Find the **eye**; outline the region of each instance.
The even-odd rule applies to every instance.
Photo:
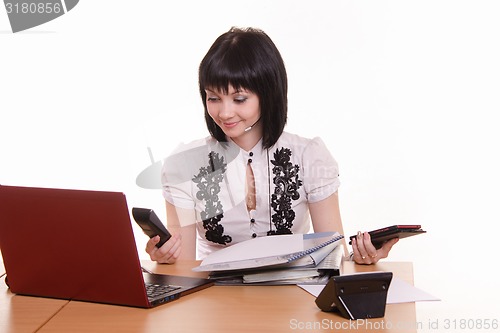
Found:
[[[247,97],[243,96],[239,96],[234,98],[234,102],[238,104],[244,103],[247,99]]]
[[[207,96],[206,100],[208,101],[206,102],[215,102],[219,100],[219,98],[214,96]]]

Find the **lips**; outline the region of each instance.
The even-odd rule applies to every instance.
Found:
[[[239,124],[239,120],[238,122],[224,122],[222,123],[224,127],[230,129],[235,127]]]

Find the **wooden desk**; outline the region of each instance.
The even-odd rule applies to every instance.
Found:
[[[268,332],[282,332],[293,331],[298,332],[331,331],[410,332],[416,332],[416,329],[402,329],[396,325],[412,326],[416,323],[415,303],[387,305],[385,317],[360,321],[349,321],[334,313],[326,313],[319,310],[315,304],[313,296],[296,286],[214,286],[150,310],[73,301],[68,304],[46,323],[38,332],[126,332]],[[385,262],[372,266],[359,266],[347,261],[343,268],[344,273],[381,270],[391,271],[400,278],[413,283],[412,263]],[[203,274],[191,272],[196,262],[180,262],[174,265],[157,265],[146,260],[143,265],[154,272],[177,275],[203,276]],[[392,330],[385,328],[392,325]]]
[[[5,283],[5,275],[0,278],[0,332],[14,332],[18,333],[27,332],[35,332],[38,328],[42,326],[62,308],[70,301],[44,298],[20,296],[12,294],[8,289]]]

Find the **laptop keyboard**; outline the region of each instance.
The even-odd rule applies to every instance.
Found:
[[[146,288],[147,294],[149,298],[156,298],[176,290],[181,288],[180,286],[170,285],[163,285],[147,283],[145,284]]]

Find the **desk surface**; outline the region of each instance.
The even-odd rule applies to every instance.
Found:
[[[4,281],[5,276],[0,277],[0,332],[34,332],[43,325],[62,308],[70,301],[33,297],[29,297],[13,295],[7,288]]]
[[[3,263],[3,259],[0,252],[0,332],[33,332],[43,325],[65,305],[70,301],[32,297],[28,297],[13,295],[7,288],[5,281],[5,271]]]
[[[65,301],[19,296],[13,296],[6,288],[2,281],[0,292],[0,331],[18,331],[33,331],[37,324],[40,328],[38,332],[169,332],[244,332],[327,331],[416,332],[415,329],[404,330],[395,326],[402,324],[408,326],[416,322],[415,303],[386,305],[386,317],[360,321],[349,321],[334,313],[326,313],[319,310],[314,302],[314,297],[296,286],[214,286],[152,309],[142,309],[73,301],[69,302]],[[413,283],[413,269],[411,263],[384,262],[373,266],[362,266],[347,262],[343,266],[344,274],[377,270],[390,271],[403,280]],[[174,265],[158,265],[144,260],[143,265],[154,272],[178,275],[203,276],[204,273],[195,273],[190,270],[197,263],[193,262],[180,262]],[[392,330],[386,329],[391,324]],[[359,326],[349,326],[355,323]]]

